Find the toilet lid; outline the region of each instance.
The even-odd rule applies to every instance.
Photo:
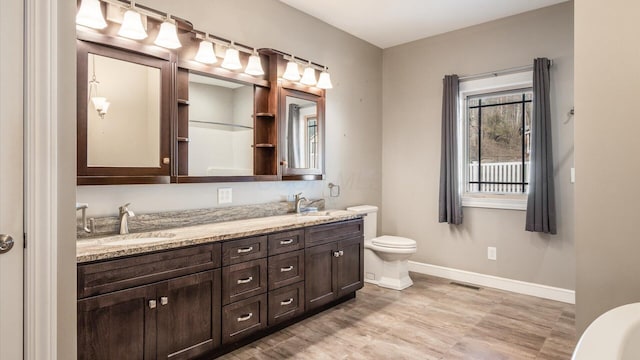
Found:
[[[414,240],[402,237],[392,236],[382,236],[371,240],[372,244],[383,247],[396,248],[416,248],[416,243]]]

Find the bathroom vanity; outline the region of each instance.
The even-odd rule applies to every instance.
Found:
[[[363,286],[363,221],[359,214],[348,211],[335,211],[321,216],[302,216],[295,214],[217,223],[155,232],[112,236],[78,241],[78,359],[175,359],[210,358],[232,350],[350,298]]]

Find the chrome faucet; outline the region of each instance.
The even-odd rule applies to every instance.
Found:
[[[129,217],[133,217],[135,216],[134,212],[128,209],[129,204],[131,203],[128,203],[124,205],[119,207],[119,218],[120,228],[119,233],[122,234],[128,234],[129,232],[128,223],[128,219]]]
[[[302,193],[299,193],[295,195],[295,211],[296,213],[300,213],[301,211],[301,202],[304,201],[308,201],[308,199],[302,196]]]

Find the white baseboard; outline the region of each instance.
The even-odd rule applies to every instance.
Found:
[[[575,304],[575,291],[566,289],[505,278],[439,266],[412,261],[409,261],[409,271],[440,277],[448,279],[512,292],[544,298],[567,303]]]

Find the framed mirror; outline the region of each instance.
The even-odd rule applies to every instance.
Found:
[[[77,114],[78,125],[77,130],[78,140],[77,156],[78,184],[143,183],[165,183],[169,181],[170,170],[170,100],[171,68],[168,60],[78,40],[77,79],[78,83]]]
[[[254,110],[254,94],[253,85],[220,79],[189,72],[189,111],[188,176],[253,176]]]
[[[281,122],[281,142],[282,172],[283,180],[313,180],[322,179],[324,172],[324,102],[323,97],[300,91],[282,88],[281,93],[281,107],[280,112]]]

